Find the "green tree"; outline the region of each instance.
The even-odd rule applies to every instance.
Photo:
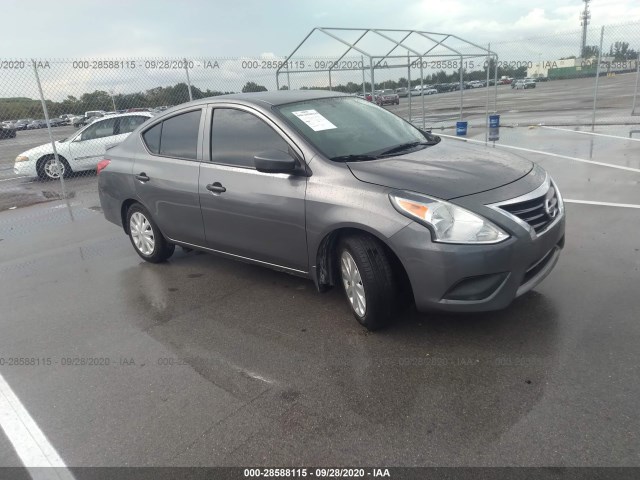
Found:
[[[242,93],[255,92],[267,91],[267,88],[261,85],[256,84],[255,82],[250,81],[246,83],[242,89]]]
[[[582,52],[582,58],[591,58],[598,57],[599,53],[599,47],[597,46],[585,46]]]
[[[617,41],[612,45],[610,46],[609,55],[614,57],[614,61],[619,61],[634,60],[638,58],[638,51],[629,48],[629,43],[622,41]]]

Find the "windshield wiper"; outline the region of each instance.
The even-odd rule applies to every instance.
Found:
[[[351,154],[349,155],[345,155],[333,157],[329,158],[333,161],[341,161],[345,162],[356,161],[361,161],[374,160],[380,157],[376,155],[360,154]]]
[[[383,151],[378,154],[380,156],[384,156],[394,154],[420,146],[428,146],[435,145],[438,141],[418,141],[414,142],[411,142],[395,146]]]

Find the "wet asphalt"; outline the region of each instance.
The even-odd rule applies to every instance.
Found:
[[[567,244],[554,271],[544,282],[503,311],[476,315],[418,314],[410,308],[399,312],[390,328],[371,334],[356,324],[339,289],[317,294],[311,281],[209,255],[179,250],[166,265],[152,265],[139,260],[124,233],[101,217],[93,175],[74,176],[67,181],[75,220],[72,224],[55,183],[12,178],[5,162],[0,185],[3,201],[0,216],[0,361],[0,372],[68,466],[221,466],[379,465],[398,466],[640,466],[639,369],[640,209],[567,203]],[[520,113],[506,113],[499,142],[612,165],[601,165],[521,151],[515,153],[537,161],[552,174],[566,199],[640,205],[640,142],[554,130],[539,126],[509,128]],[[0,429],[0,466],[20,466],[19,458]],[[596,133],[626,137],[630,126],[597,126]],[[38,359],[35,366],[8,366],[9,358]],[[468,139],[484,140],[484,130],[471,122]],[[508,92],[514,105],[535,91]],[[608,80],[624,91],[627,79],[621,76]],[[587,110],[565,113],[574,120]],[[588,83],[576,90],[587,97]]]
[[[567,204],[567,243],[556,268],[544,282],[503,311],[476,315],[419,314],[410,309],[400,312],[387,330],[368,334],[352,317],[340,290],[317,294],[311,281],[210,255],[178,250],[166,265],[150,265],[137,258],[125,234],[103,219],[92,199],[74,203],[75,223],[57,201],[3,212],[0,218],[0,357],[40,358],[41,366],[0,366],[0,371],[68,466],[85,466],[422,465],[433,466],[639,466],[640,417],[638,413],[640,236],[639,209]],[[530,154],[553,174],[566,198],[638,204],[638,173]],[[595,158],[638,168],[638,143],[599,138]],[[513,133],[521,144],[532,146],[550,134],[558,152],[582,147],[591,137],[526,128]],[[15,465],[17,455],[0,435],[0,465]]]

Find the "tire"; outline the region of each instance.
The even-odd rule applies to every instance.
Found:
[[[391,265],[383,246],[380,242],[371,236],[362,234],[347,236],[338,243],[337,256],[338,274],[350,307],[354,316],[358,322],[371,331],[379,329],[387,325],[390,321],[398,302],[396,283]],[[355,273],[349,264],[352,261],[356,268]]]
[[[136,203],[131,205],[127,212],[127,229],[130,240],[136,252],[143,259],[151,263],[162,263],[172,256],[175,250],[175,245],[168,243],[155,223],[149,213],[142,205]]]
[[[55,155],[47,155],[38,160],[36,168],[38,176],[41,180],[58,180],[61,176],[55,173],[54,165],[55,163]],[[73,172],[66,159],[58,154],[59,159],[62,164],[62,176],[65,178],[69,177]]]

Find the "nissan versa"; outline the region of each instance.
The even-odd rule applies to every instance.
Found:
[[[311,278],[321,292],[334,285],[342,285],[356,320],[371,330],[388,323],[405,291],[412,293],[417,309],[474,312],[500,309],[539,283],[553,268],[564,245],[565,220],[563,202],[558,188],[544,169],[521,157],[452,140],[447,141],[416,128],[399,117],[367,101],[330,92],[294,91],[230,95],[204,99],[174,107],[142,125],[120,144],[108,150],[98,166],[100,200],[106,218],[124,228],[139,256],[150,262],[163,262],[173,254],[175,245],[212,252]]]

